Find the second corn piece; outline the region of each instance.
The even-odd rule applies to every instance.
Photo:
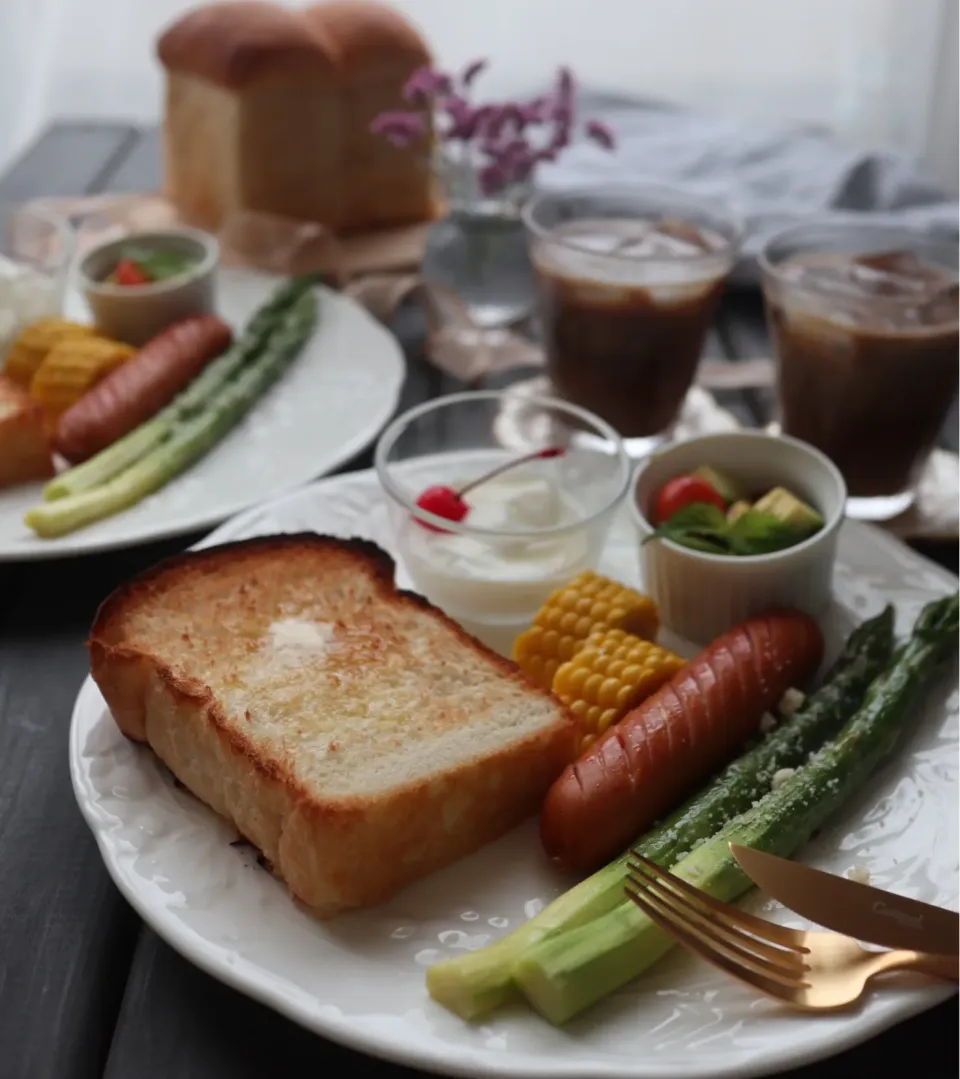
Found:
[[[552,690],[570,709],[581,722],[583,729],[582,747],[586,748],[600,735],[673,677],[687,663],[684,659],[652,641],[643,640],[620,629],[605,630],[601,628],[594,632],[572,659],[560,666],[553,680]]]
[[[133,356],[136,350],[123,343],[96,336],[67,337],[55,345],[45,357],[31,380],[30,393],[40,402],[48,416],[56,417],[72,405],[101,379]]]
[[[562,664],[573,658],[593,631],[599,628],[621,629],[637,637],[654,641],[659,629],[658,611],[652,599],[615,581],[590,571],[585,571],[551,594],[535,617],[530,628],[518,636],[513,646],[513,658],[525,673],[545,688],[550,689],[555,675]]]

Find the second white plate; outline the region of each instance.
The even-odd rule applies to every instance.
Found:
[[[0,562],[70,556],[129,546],[210,527],[245,509],[330,472],[366,447],[394,413],[405,374],[403,354],[395,338],[356,303],[327,289],[321,289],[317,329],[291,367],[235,429],[189,470],[127,511],[60,538],[42,540],[23,524],[23,514],[41,499],[41,483],[0,490]],[[278,279],[249,269],[221,269],[218,279],[218,311],[237,331],[277,284]],[[74,294],[66,307],[69,317],[90,321],[83,299]]]

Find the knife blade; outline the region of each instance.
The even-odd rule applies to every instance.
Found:
[[[766,853],[731,843],[731,853],[744,871],[762,890],[796,913],[821,926],[857,939],[890,948],[900,948],[946,955],[960,955],[960,916],[955,912],[892,893]]]

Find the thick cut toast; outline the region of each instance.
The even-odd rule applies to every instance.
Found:
[[[0,487],[48,478],[54,474],[53,457],[45,430],[43,408],[26,391],[5,376],[0,376]]]
[[[117,589],[99,609],[89,639],[92,672],[122,732],[148,744],[182,782],[255,844],[294,894],[323,917],[383,900],[411,881],[490,842],[536,811],[548,787],[576,753],[576,722],[557,700],[528,681],[515,665],[489,651],[421,597],[395,589],[393,560],[370,542],[304,534],[250,540],[174,557]]]

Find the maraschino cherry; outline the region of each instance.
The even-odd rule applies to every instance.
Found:
[[[416,500],[416,506],[436,516],[455,522],[462,522],[469,512],[469,506],[463,497],[471,490],[513,468],[530,461],[560,457],[566,451],[561,447],[549,447],[503,464],[458,489],[440,485],[431,486],[424,490]],[[432,531],[441,532],[447,531],[427,522],[418,520],[419,524]]]

